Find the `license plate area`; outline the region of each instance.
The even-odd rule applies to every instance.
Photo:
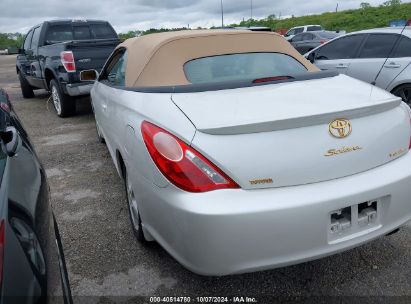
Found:
[[[330,212],[328,218],[328,239],[329,243],[338,243],[359,236],[377,229],[381,226],[381,198],[359,203]]]

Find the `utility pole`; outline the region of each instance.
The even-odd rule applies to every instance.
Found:
[[[338,8],[339,4],[337,2],[336,8],[336,12],[338,12]]]
[[[250,12],[251,10],[251,21],[253,18],[253,0],[249,0],[251,1]]]
[[[223,0],[221,0],[221,27],[224,28],[224,15],[223,4]]]

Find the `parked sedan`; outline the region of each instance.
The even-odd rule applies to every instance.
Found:
[[[137,239],[142,242],[155,240],[188,269],[203,275],[223,275],[267,269],[303,262],[343,251],[394,231],[411,219],[411,196],[410,110],[400,99],[383,90],[352,78],[332,72],[322,72],[303,57],[283,38],[275,33],[242,31],[198,31],[194,30],[156,34],[130,39],[118,46],[108,60],[91,92],[98,137],[104,139],[119,174],[123,178],[127,194],[131,223]],[[96,77],[96,71],[86,71],[81,74],[82,79],[88,81]]]
[[[339,36],[339,34],[335,32],[325,31],[319,31],[315,32],[309,32],[303,33],[296,35],[291,39],[289,41],[293,46],[299,53],[304,54],[325,43]]]
[[[322,70],[331,70],[371,83],[392,93],[401,97],[409,106],[411,103],[411,28],[407,27],[403,32],[403,28],[391,28],[375,29],[351,33],[340,37],[328,43],[313,50],[305,55],[312,62]]]
[[[38,159],[27,135],[14,111],[6,93],[0,88],[0,233],[0,285],[1,303],[5,304],[24,303],[72,303],[70,289],[59,231],[49,201],[49,190],[44,169]]]

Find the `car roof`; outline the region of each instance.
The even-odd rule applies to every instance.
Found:
[[[277,52],[286,54],[301,62],[309,71],[317,71],[318,69],[297,52],[283,37],[276,33],[259,31],[255,32],[247,30],[188,30],[153,34],[129,39],[116,47],[127,49],[128,56],[126,70],[126,86],[132,87],[151,86],[169,86],[190,84],[184,73],[184,64],[191,60],[206,57],[237,53],[268,52]]]
[[[392,27],[378,28],[365,30],[349,33],[349,35],[355,34],[374,33],[395,33],[400,34],[402,31],[403,35],[405,35],[409,37],[411,37],[411,26],[406,26],[405,28],[403,27]]]

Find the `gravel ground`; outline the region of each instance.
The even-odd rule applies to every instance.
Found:
[[[56,117],[46,91],[36,91],[36,98],[23,100],[15,71],[15,56],[0,56],[0,84],[11,96],[14,106],[33,142],[48,174],[52,201],[62,236],[71,283],[73,296],[102,296],[110,298],[120,295],[126,303],[133,296],[185,296],[246,296],[260,298],[261,304],[263,295],[280,297],[341,296],[409,296],[403,301],[411,301],[411,226],[407,225],[397,234],[379,239],[363,246],[338,255],[294,266],[249,274],[216,278],[198,276],[184,269],[156,243],[144,248],[135,241],[129,222],[123,185],[116,171],[105,145],[97,142],[94,120],[88,99],[79,101],[79,113],[75,117],[64,119]]]

